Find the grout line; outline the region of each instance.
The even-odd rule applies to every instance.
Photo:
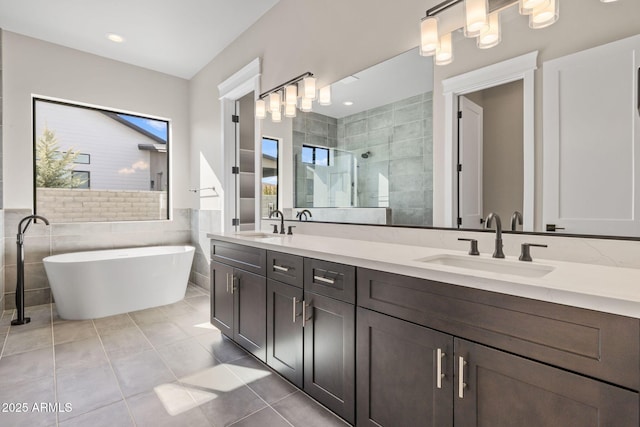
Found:
[[[135,426],[137,425],[133,416],[131,409],[125,396],[123,392],[119,381],[111,362],[111,360],[104,346],[101,335],[97,329],[94,319],[91,319],[92,324],[96,333],[102,349],[104,353],[114,378],[117,384],[117,386],[121,394],[123,401],[124,402],[132,422],[132,425]]]
[[[55,338],[53,318],[53,308],[52,304],[49,304],[50,318],[51,329],[52,345],[53,369],[53,374],[54,396],[54,403],[59,403],[58,399],[57,388],[57,380],[55,350]],[[56,421],[56,427],[60,426],[59,425],[59,411],[56,411],[55,417]]]

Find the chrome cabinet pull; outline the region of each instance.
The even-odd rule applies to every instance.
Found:
[[[459,357],[458,370],[458,397],[461,399],[465,398],[464,397],[464,390],[467,386],[467,385],[464,381],[464,367],[467,363],[462,356]]]
[[[442,387],[442,380],[445,376],[442,372],[442,360],[446,355],[439,347],[436,351],[436,387],[439,389],[443,388]]]
[[[226,273],[226,292],[229,293],[229,273]]]
[[[314,281],[317,281],[329,284],[335,284],[335,280],[333,279],[323,277],[315,275],[313,277]]]
[[[231,274],[231,293],[233,296],[236,285],[235,284],[236,278],[234,274]]]
[[[289,267],[280,266],[275,264],[271,267],[273,267],[273,270],[278,271],[284,272],[288,272],[289,271]]]
[[[295,323],[296,323],[296,305],[297,301],[296,297],[293,297],[292,310],[292,322]]]

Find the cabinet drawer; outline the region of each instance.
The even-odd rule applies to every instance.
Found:
[[[266,250],[222,241],[211,240],[211,259],[232,266],[260,275],[265,276],[266,264]]]
[[[304,262],[302,257],[278,252],[268,251],[267,254],[267,277],[288,284],[301,288],[303,287],[303,270]]]
[[[347,302],[351,303],[355,303],[355,267],[337,263],[307,258],[304,258],[304,287],[305,291],[327,296]]]
[[[393,274],[358,268],[358,305],[474,341],[637,390],[640,385],[640,370],[638,363],[640,356],[640,321],[636,319],[556,304]]]

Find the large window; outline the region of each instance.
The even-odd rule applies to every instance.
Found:
[[[169,122],[165,120],[76,105],[70,103],[34,98],[33,105],[34,185],[34,200],[35,212],[54,222],[133,221],[169,219],[168,171],[169,159]]]
[[[261,199],[262,213],[262,217],[267,217],[273,212],[278,209],[278,162],[279,158],[278,153],[278,140],[266,137],[262,139],[262,195]]]

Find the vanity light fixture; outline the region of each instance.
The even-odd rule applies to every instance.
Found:
[[[501,39],[500,20],[500,16],[498,12],[495,12],[489,15],[489,28],[484,32],[480,34],[477,39],[477,44],[478,48],[485,49],[493,47],[500,43]]]
[[[319,90],[318,103],[323,106],[327,106],[331,105],[331,87],[332,86],[328,85]]]
[[[465,37],[477,37],[477,46],[483,50],[497,45],[501,41],[500,18],[499,14],[504,10],[517,4],[520,14],[529,16],[529,27],[533,29],[540,29],[550,26],[559,19],[559,0],[446,0],[425,11],[427,15],[420,20],[420,38],[419,51],[422,56],[435,56],[435,65],[444,65],[452,62],[453,54],[451,43],[451,32],[463,27]],[[619,0],[599,0],[603,3],[611,3]],[[462,7],[455,10],[448,10],[461,3]],[[459,16],[461,8],[463,16]],[[438,18],[443,12],[447,13]]]
[[[452,38],[452,34],[448,33],[440,37],[439,44],[438,48],[435,55],[435,65],[447,65],[453,61]]]
[[[465,20],[464,33],[465,37],[473,38],[478,36],[488,28],[488,0],[464,0],[464,8]]]
[[[308,112],[312,110],[313,100],[317,100],[320,105],[331,105],[331,91],[330,86],[322,87],[318,96],[316,86],[316,79],[310,71],[303,74],[260,94],[255,104],[255,115],[257,119],[266,119],[267,113],[271,113],[272,121],[277,123],[282,121],[282,116],[291,118],[296,116],[296,110],[298,106],[298,99],[300,99],[299,107],[301,111]]]

